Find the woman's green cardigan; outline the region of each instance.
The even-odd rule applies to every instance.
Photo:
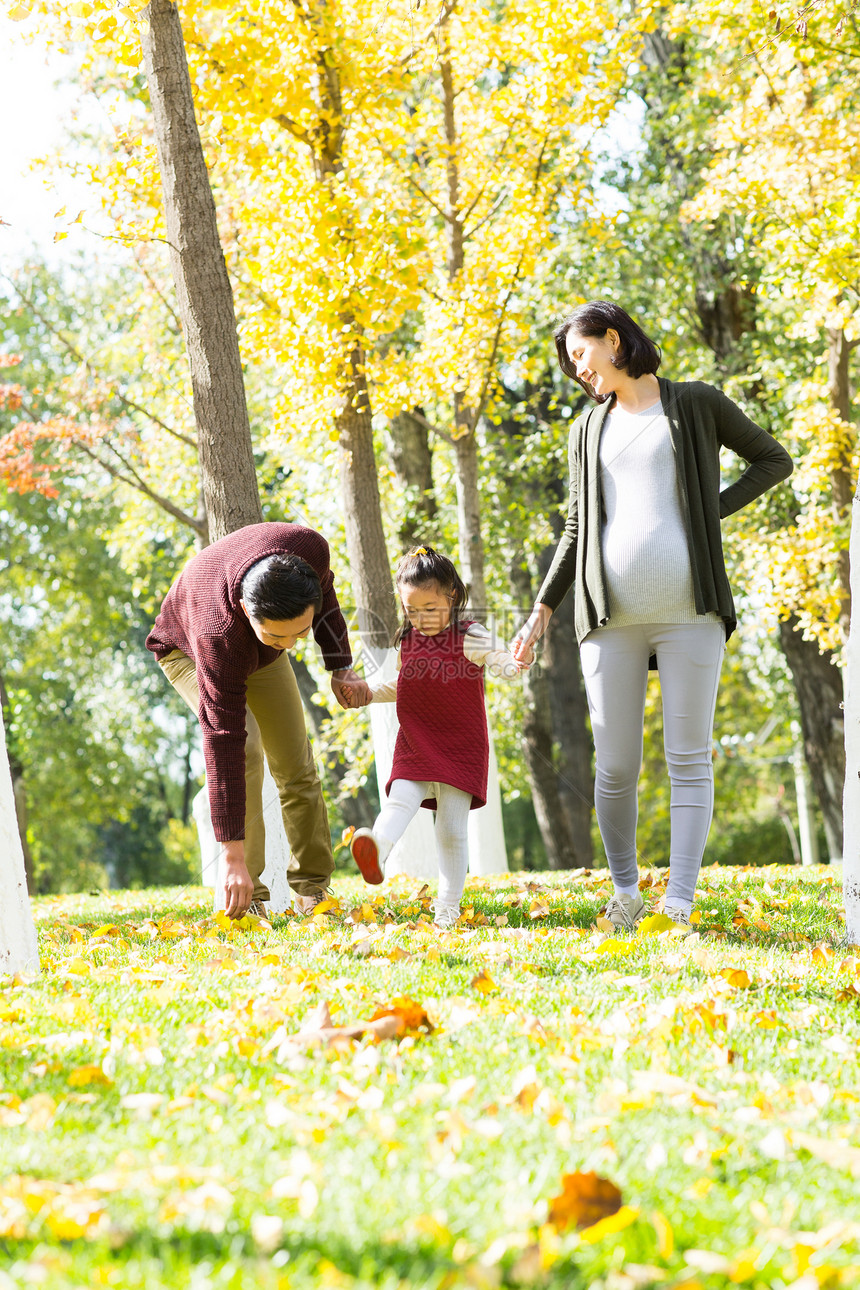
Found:
[[[793,461],[777,440],[753,422],[721,391],[703,382],[677,383],[658,377],[663,410],[668,419],[677,468],[682,512],[689,545],[695,603],[698,614],[714,612],[724,620],[728,639],[737,622],[723,556],[720,520],[741,508],[792,473]],[[575,630],[578,643],[593,630],[610,622],[610,615],[602,562],[603,499],[600,475],[599,442],[603,421],[614,404],[613,398],[582,413],[571,429],[569,441],[570,501],[565,530],[536,600],[555,610],[573,584],[575,595]],[[739,479],[720,490],[719,448],[727,447],[750,463]]]

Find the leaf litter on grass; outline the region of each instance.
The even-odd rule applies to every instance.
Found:
[[[310,919],[219,921],[196,891],[171,908],[169,892],[34,901],[43,947],[43,976],[11,983],[0,996],[0,1125],[6,1173],[0,1183],[0,1232],[23,1262],[48,1249],[65,1271],[43,1275],[47,1289],[68,1284],[68,1259],[83,1271],[109,1267],[122,1285],[145,1242],[170,1242],[171,1285],[191,1285],[195,1242],[206,1239],[212,1267],[236,1265],[237,1284],[273,1285],[288,1266],[292,1285],[366,1285],[436,1276],[442,1285],[626,1286],[797,1286],[860,1285],[857,1229],[832,1217],[851,1210],[858,1172],[858,958],[843,950],[818,895],[834,885],[829,872],[703,870],[696,932],[681,940],[654,914],[635,937],[594,926],[608,892],[605,872],[471,878],[463,904],[468,916],[449,934],[431,928],[428,889],[403,878],[368,901],[364,885],[340,878],[325,911]],[[602,1179],[594,1198],[613,1196],[614,1210],[588,1215],[586,1178]],[[644,894],[656,902],[665,887],[665,870],[643,875]]]

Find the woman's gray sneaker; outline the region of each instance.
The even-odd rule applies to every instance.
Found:
[[[606,907],[605,916],[620,930],[633,931],[638,923],[646,916],[647,912],[642,895],[637,893],[636,897],[625,894],[614,895],[609,901]]]
[[[671,918],[674,924],[686,929],[685,934],[688,934],[693,931],[691,923],[690,916],[686,911],[672,905],[666,904],[664,907],[664,912],[667,917]]]

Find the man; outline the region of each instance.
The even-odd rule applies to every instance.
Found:
[[[223,844],[225,909],[232,919],[250,912],[264,915],[269,893],[260,880],[266,863],[262,794],[264,753],[278,790],[286,834],[298,868],[290,877],[300,912],[309,913],[324,897],[334,865],[327,814],[307,734],[298,688],[286,652],[313,630],[339,704],[350,706],[343,684],[369,689],[353,670],[346,626],[335,594],[327,541],[312,529],[289,523],[259,523],[240,529],[209,546],[191,560],[169,590],[145,646],[153,652],[170,683],[197,714],[202,731],[211,816],[215,837]]]

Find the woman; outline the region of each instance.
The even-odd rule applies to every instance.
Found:
[[[595,808],[615,890],[605,912],[616,927],[632,930],[647,912],[638,888],[636,836],[638,775],[641,769],[647,673],[655,655],[662,692],[665,754],[671,783],[671,871],[663,908],[676,923],[687,926],[713,809],[712,728],[722,656],[736,619],[722,551],[720,522],[790,474],[793,462],[783,448],[717,389],[702,382],[677,383],[656,376],[661,351],[625,311],[610,301],[592,301],[574,310],[554,333],[561,367],[596,402],[575,421],[569,439],[570,503],[564,533],[531,615],[514,642],[513,656],[526,664],[568,589],[575,587],[575,622],[596,750]],[[741,477],[721,491],[719,451],[724,445],[749,462]]]

